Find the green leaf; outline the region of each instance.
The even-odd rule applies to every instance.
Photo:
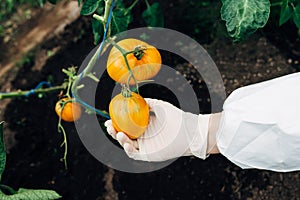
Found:
[[[289,4],[289,0],[283,0],[282,3],[280,15],[279,26],[280,26],[285,23],[292,17],[293,13],[292,7]]]
[[[96,45],[99,44],[101,38],[103,34],[104,29],[102,24],[99,20],[93,19],[92,20],[92,27],[94,38],[94,42]]]
[[[9,13],[13,11],[14,7],[14,1],[12,0],[6,0],[6,5],[7,3],[6,7],[7,5],[6,9],[7,9]]]
[[[226,22],[227,31],[234,41],[239,41],[243,39],[254,32],[259,28],[264,27],[268,20],[270,13],[270,4],[269,0],[238,0],[240,1],[232,0],[222,0],[221,16]]]
[[[128,10],[125,6],[122,1],[117,1],[116,4],[115,8],[112,15],[112,34],[116,34],[127,30],[128,26],[132,21],[132,16],[130,10]]]
[[[4,122],[0,122],[0,181],[2,176],[2,175],[5,168],[6,160],[6,153],[4,141],[3,125]]]
[[[90,15],[94,13],[97,9],[101,0],[85,0],[84,2],[80,13],[82,14],[80,15]]]
[[[293,14],[293,20],[299,30],[300,28],[300,2],[295,8]]]
[[[100,15],[104,12],[105,4],[104,2],[100,1],[97,10],[96,8],[96,13],[98,13]]]
[[[44,6],[44,0],[38,0],[39,6],[42,7]]]
[[[148,26],[155,27],[163,27],[164,25],[164,16],[161,8],[159,3],[155,2],[157,3],[154,3],[145,10],[142,14],[143,19],[144,19]]]
[[[38,190],[26,189],[20,188],[17,192],[16,194],[10,195],[6,195],[2,193],[0,193],[0,200],[53,200],[61,198],[61,196],[57,193],[55,191],[49,190]]]

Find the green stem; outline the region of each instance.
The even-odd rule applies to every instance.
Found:
[[[66,171],[68,169],[67,164],[67,155],[68,149],[67,140],[67,136],[64,128],[61,123],[62,121],[62,112],[64,108],[64,106],[68,103],[73,102],[73,100],[69,100],[64,102],[63,103],[61,107],[61,110],[58,123],[58,132],[62,132],[64,140],[63,141],[61,145],[61,147],[64,146],[64,154],[63,159]]]
[[[70,91],[72,84],[72,78],[70,75],[69,78],[67,89],[67,93],[66,91],[67,98],[68,96],[70,99],[71,95],[70,97]]]
[[[77,94],[77,88],[78,90],[77,86],[82,77],[90,76],[92,70],[95,65],[96,62],[99,54],[101,54],[100,49],[99,47],[97,50],[90,60],[84,71],[82,72],[83,74],[76,77],[75,78],[73,82],[72,86],[71,90],[72,88],[73,93]],[[106,49],[108,44],[107,45],[102,48],[105,49]]]
[[[97,49],[97,50],[90,60],[84,71],[81,73],[84,73],[80,75],[75,78],[72,85],[72,88],[71,88],[74,95],[76,97],[78,96],[77,89],[78,91],[77,84],[78,86],[80,79],[90,75],[93,68],[94,67],[99,55],[101,54],[100,48]],[[99,20],[103,23],[104,29],[104,31],[106,27],[105,26],[108,20],[109,15],[113,0],[106,0],[105,3],[105,8],[104,15],[103,17],[95,15],[93,17]],[[110,37],[110,27],[112,26],[109,26],[107,31],[107,35],[105,39]],[[103,47],[104,50],[107,47]]]
[[[85,77],[89,75],[94,67],[99,55],[102,53],[100,48],[98,48],[95,53],[92,57],[88,63],[88,64],[82,73],[74,79],[71,90],[76,98],[78,97],[78,89],[77,85],[78,85],[80,80]],[[104,29],[104,31],[106,27],[105,27],[108,20],[109,15],[113,0],[105,0],[105,9],[103,18],[101,17],[99,18],[98,16],[98,20],[99,20],[103,23]],[[104,38],[104,40],[108,38],[110,37],[110,31],[111,27],[110,24],[109,24],[106,38]],[[106,49],[109,44],[108,42],[108,44],[104,44],[103,51]],[[103,111],[97,110],[105,115],[107,114]],[[93,16],[96,17],[97,20],[97,16]]]
[[[105,9],[103,19],[104,17],[104,30],[106,29],[105,25],[107,22],[109,15],[112,4],[112,1],[114,0],[106,0],[105,3]],[[107,33],[107,37],[110,37],[110,32],[108,29]],[[109,28],[110,30],[110,25]]]
[[[83,73],[83,77],[87,76],[87,74],[89,74],[93,68],[97,60],[98,55],[101,53],[99,47],[89,62]],[[112,0],[106,0],[105,5],[105,10],[104,15],[103,17],[99,16],[100,17],[101,17],[100,21],[102,21],[103,19],[104,27],[105,30],[105,25],[108,19],[110,10],[112,5]],[[74,79],[77,83],[80,78],[78,77]],[[108,33],[105,39],[110,37],[110,35]],[[102,48],[105,49],[105,48],[106,47]]]
[[[0,93],[0,100],[8,98],[18,97],[23,96],[32,92],[32,90],[28,90],[24,91],[19,91],[4,93]],[[58,90],[62,90],[66,88],[65,87],[64,85],[59,85],[61,86],[57,86],[49,88],[43,88],[35,89],[33,90],[35,94],[41,94],[54,92]]]
[[[139,46],[134,49],[134,50],[125,52],[125,51],[123,50],[125,53],[123,54],[126,56],[130,54],[134,54],[136,56],[135,54],[140,52],[141,51],[146,50],[146,47],[143,47]],[[139,59],[138,56],[137,59]]]
[[[148,9],[150,6],[149,2],[147,1],[149,0],[145,0],[145,2]]]
[[[124,14],[125,15],[127,15],[134,7],[138,2],[140,0],[136,0],[129,6]]]
[[[58,129],[60,133],[61,132],[63,133],[63,137],[64,139],[61,145],[61,147],[64,146],[64,154],[63,159],[66,171],[68,169],[67,164],[67,154],[68,150],[67,139],[66,133],[62,125],[61,124],[61,118],[58,125]]]
[[[97,14],[93,14],[93,18],[94,18],[99,21],[103,23],[104,25],[104,17]]]
[[[282,4],[282,2],[274,2],[276,3],[272,3],[271,6],[281,6]]]
[[[16,191],[12,188],[6,185],[0,184],[0,189],[3,190],[3,189],[7,191],[12,195],[17,194],[17,191]]]
[[[122,86],[121,92],[123,96],[127,98],[131,96],[132,94],[131,95],[132,90],[131,92],[130,88],[128,88],[128,85],[127,87],[124,83],[120,85]]]
[[[295,6],[291,1],[290,4],[291,5],[294,12],[296,11],[296,7]]]
[[[101,22],[103,26],[104,27],[105,27],[104,18],[103,16],[100,16],[96,14],[93,14],[93,18]]]
[[[112,40],[110,40],[110,43],[120,51],[124,58],[126,66],[129,72],[129,77],[127,81],[127,86],[129,89],[129,83],[131,78],[133,78],[134,79],[138,94],[139,92],[138,87],[138,83],[129,65],[127,57],[128,53],[115,42]]]

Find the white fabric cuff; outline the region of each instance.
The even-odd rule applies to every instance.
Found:
[[[203,115],[199,114],[198,117],[197,131],[196,129],[195,132],[196,133],[191,143],[190,144],[190,150],[193,155],[202,159],[206,159],[208,156],[206,150],[207,152],[207,147],[208,141],[207,143],[208,135],[209,123],[210,115],[212,114],[207,114]]]

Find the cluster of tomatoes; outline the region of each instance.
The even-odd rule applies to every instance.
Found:
[[[146,102],[142,96],[130,90],[129,85],[137,85],[139,82],[147,80],[155,76],[159,71],[161,67],[161,57],[159,51],[153,46],[139,40],[130,38],[119,41],[111,50],[107,62],[107,72],[112,79],[124,86],[120,94],[116,95],[111,101],[109,105],[109,114],[115,129],[123,132],[133,139],[140,137],[145,131],[148,125],[149,119],[149,108]],[[79,104],[72,99],[64,98],[57,102],[55,109],[57,114],[61,117],[62,120],[70,122],[77,120],[81,114],[81,108]]]

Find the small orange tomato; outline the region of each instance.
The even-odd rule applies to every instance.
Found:
[[[148,125],[149,121],[149,108],[145,100],[137,93],[131,92],[131,95],[128,97],[123,96],[123,94],[119,94],[112,99],[109,105],[109,112],[112,122],[113,126],[118,132],[121,131],[128,135],[131,139],[135,139],[141,136],[145,131]]]
[[[67,122],[72,122],[77,120],[80,118],[82,110],[80,104],[76,102],[74,102],[74,99],[70,98],[64,98],[62,99],[61,99],[56,103],[55,110],[58,116],[61,116],[61,119]]]
[[[126,57],[131,70],[136,80],[140,81],[149,79],[155,76],[159,71],[161,67],[162,59],[161,61],[161,56],[159,52],[155,47],[148,44],[142,41],[135,39],[129,38],[131,39],[125,39],[118,42],[117,45],[122,48],[125,52],[129,52],[134,51],[133,53],[129,53]],[[126,83],[130,75],[129,71],[124,58],[121,52],[115,47],[113,47],[110,52],[107,62],[107,71],[110,77],[114,80],[119,83]],[[134,78],[131,78],[129,84],[135,84]]]

